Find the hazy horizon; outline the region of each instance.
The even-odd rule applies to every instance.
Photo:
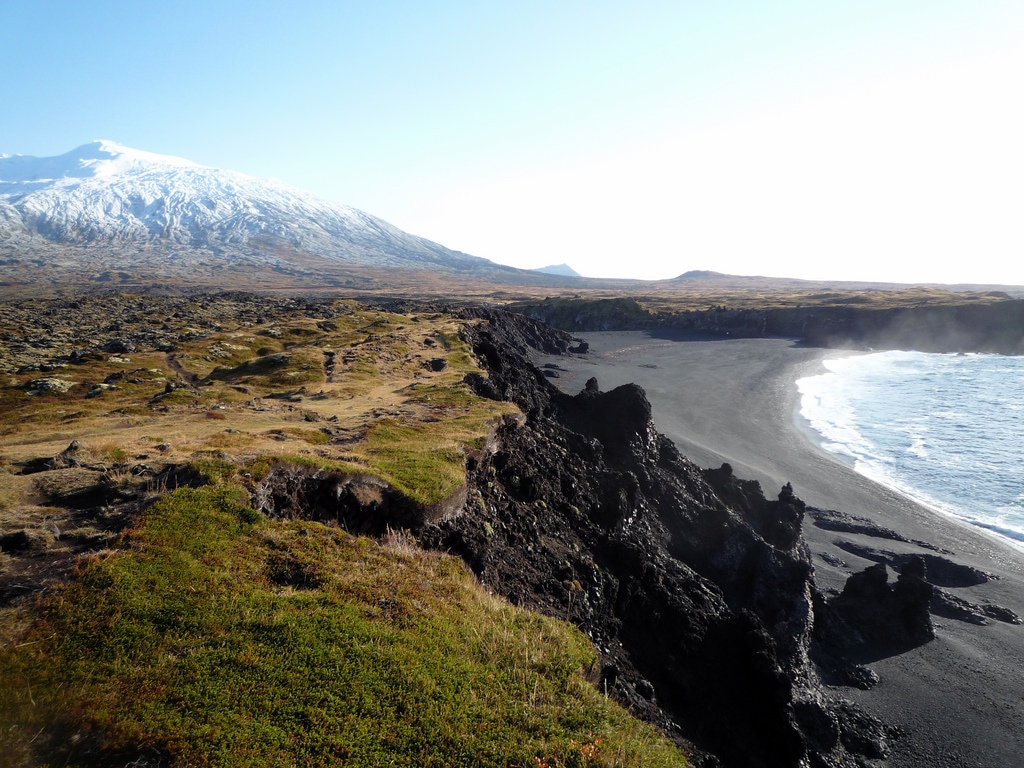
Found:
[[[183,9],[116,2],[16,4],[7,11],[0,40],[19,72],[0,86],[6,117],[0,131],[0,153],[51,156],[98,138],[283,182],[367,212],[456,250],[523,268],[566,263],[585,276],[658,279],[696,270],[809,279],[1024,285],[1024,231],[1017,221],[1024,202],[1024,107],[1014,95],[1024,92],[1024,8],[1001,2],[870,2],[839,8],[804,2],[715,5],[670,2],[522,4],[502,8],[398,2],[370,4],[230,2]]]

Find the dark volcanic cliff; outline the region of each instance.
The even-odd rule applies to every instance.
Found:
[[[532,337],[544,334],[527,321],[494,312],[487,327],[465,331],[490,377],[470,379],[481,395],[516,401],[525,413],[525,421],[508,418],[498,430],[493,450],[470,462],[468,501],[460,513],[421,529],[422,543],[459,554],[487,586],[512,601],[573,621],[588,633],[603,656],[597,684],[695,750],[697,765],[754,766],[861,766],[884,757],[886,733],[882,725],[826,694],[810,658],[814,641],[815,602],[823,612],[826,604],[816,594],[810,557],[800,537],[805,505],[785,486],[775,499],[766,499],[757,483],[735,478],[728,466],[704,471],[680,455],[672,443],[654,430],[644,390],[631,384],[603,393],[593,379],[578,396],[562,395],[529,363],[520,342],[525,322]],[[556,335],[549,344],[564,346]]]
[[[646,311],[635,299],[553,299],[516,305],[517,311],[566,331],[639,330],[693,332],[725,337],[780,337],[797,338],[812,346],[841,346],[912,349],[936,352],[982,351],[1009,354],[1024,354],[1024,300],[975,296],[958,303],[911,306],[865,306],[854,304],[826,304],[811,302],[804,306],[768,308],[731,308],[723,306],[666,314],[656,314]]]

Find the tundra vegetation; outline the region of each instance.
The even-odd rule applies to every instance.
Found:
[[[512,405],[476,397],[462,379],[479,371],[453,317],[440,312],[392,313],[341,301],[309,303],[234,297],[166,300],[110,296],[49,316],[45,339],[31,307],[4,307],[0,400],[0,748],[4,765],[306,765],[681,766],[686,761],[677,748],[594,689],[596,654],[587,638],[570,625],[515,608],[489,594],[457,558],[422,550],[401,530],[374,539],[307,519],[267,517],[253,506],[262,482],[276,468],[288,465],[374,477],[418,505],[436,505],[463,485],[466,452],[482,449],[495,422],[516,412]]]
[[[561,768],[568,766],[676,766],[686,761],[674,746],[595,690],[597,656],[588,639],[570,626],[508,605],[489,594],[458,559],[419,549],[410,535],[394,530],[373,538],[265,505],[267,484],[283,473],[369,478],[419,508],[440,508],[464,486],[466,459],[486,448],[496,422],[521,416],[512,404],[477,397],[464,378],[481,372],[460,332],[466,321],[425,307],[388,311],[342,300],[309,300],[219,294],[191,298],[119,295],[0,303],[0,764],[23,767],[125,765],[480,765]],[[593,324],[667,322],[688,312],[743,312],[745,305],[727,294],[564,296],[528,306],[570,328],[584,319]],[[776,308],[892,308],[1017,306],[1000,295],[962,296],[924,289],[911,292],[760,296],[755,303]],[[499,297],[504,301],[532,299],[524,293]]]

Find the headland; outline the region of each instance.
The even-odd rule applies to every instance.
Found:
[[[957,613],[952,606],[999,606],[1024,616],[1024,553],[990,534],[925,507],[855,472],[845,461],[821,448],[798,414],[797,378],[821,371],[821,359],[856,354],[855,350],[812,348],[784,338],[698,340],[692,334],[634,331],[583,334],[590,347],[586,356],[536,358],[565,392],[577,392],[588,378],[596,377],[603,389],[634,381],[646,389],[656,427],[674,441],[681,452],[701,466],[714,467],[728,461],[738,476],[757,479],[769,496],[786,483],[811,507],[802,534],[811,552],[817,585],[824,590],[841,590],[849,575],[880,562],[895,570],[911,554],[925,557],[935,575],[930,579],[946,597],[932,603],[935,639],[898,652],[868,655],[862,660],[879,678],[867,691],[854,686],[837,686],[836,690],[900,730],[887,763],[893,766],[998,766],[1011,764],[1024,747],[1020,723],[1024,717],[1024,627],[967,610]]]

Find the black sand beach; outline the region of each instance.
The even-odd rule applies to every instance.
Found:
[[[874,560],[852,553],[926,554],[994,576],[984,583],[972,585],[948,577],[941,586],[952,596],[972,604],[999,606],[1024,617],[1024,552],[983,531],[941,515],[859,475],[837,457],[821,449],[799,419],[796,379],[822,371],[820,360],[853,353],[805,348],[785,339],[689,340],[635,332],[586,334],[591,352],[582,356],[537,359],[560,368],[555,383],[566,392],[577,393],[592,376],[604,391],[634,381],[646,389],[657,427],[677,444],[681,452],[700,466],[716,467],[727,460],[738,476],[760,481],[767,496],[774,496],[786,481],[810,506],[865,518],[900,535],[905,541],[865,534],[826,530],[807,517],[803,534],[812,552],[818,585],[823,589],[841,589],[848,575],[873,564]],[[936,639],[911,651],[866,661],[881,679],[870,691],[838,687],[835,692],[899,729],[887,765],[902,767],[953,767],[990,768],[1018,765],[1024,752],[1024,627],[989,618],[986,625],[934,614]]]

